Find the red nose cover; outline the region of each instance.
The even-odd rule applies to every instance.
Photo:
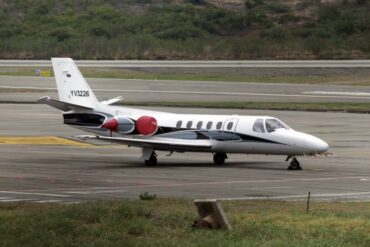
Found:
[[[136,120],[136,128],[139,133],[143,135],[151,135],[155,133],[157,131],[158,127],[157,121],[155,118],[148,116],[143,116]]]
[[[106,128],[112,131],[117,131],[118,127],[118,123],[116,119],[113,119],[115,118],[109,120],[101,127]]]

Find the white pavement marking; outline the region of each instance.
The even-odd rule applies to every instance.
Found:
[[[84,193],[89,192],[95,190],[102,191],[100,190],[109,191],[107,190],[115,191],[133,188],[138,188],[169,187],[189,186],[210,185],[230,184],[255,183],[277,183],[282,182],[317,181],[333,180],[356,179],[367,179],[367,177],[362,177],[354,176],[352,177],[337,177],[315,178],[301,178],[283,179],[261,180],[256,180],[234,181],[215,181],[205,182],[183,183],[175,183],[157,184],[135,185],[126,186],[102,187],[96,187],[84,188],[84,190],[78,189],[75,190],[71,189],[70,191],[64,192],[67,193],[73,192]]]
[[[122,189],[115,189],[111,190],[99,190],[91,191],[93,190],[87,191],[67,191],[64,193],[75,194],[94,194],[111,193],[121,193],[128,192],[128,190]]]
[[[233,96],[258,96],[281,97],[288,97],[311,98],[329,98],[352,99],[369,99],[369,97],[357,96],[335,95],[309,95],[307,92],[302,94],[279,94],[257,93],[253,93],[231,92],[221,92],[203,91],[205,92],[197,91],[182,91],[160,90],[135,90],[113,89],[93,89],[93,91],[110,92],[116,92],[139,93],[158,93],[177,94],[181,94],[204,95],[208,95]],[[11,89],[21,89],[44,90],[56,90],[56,88],[34,87],[20,87],[4,86],[0,86],[0,88]]]
[[[329,91],[312,91],[310,92],[303,92],[303,94],[323,95],[330,95],[347,96],[360,96],[365,97],[363,96],[370,97],[370,92],[347,92]]]
[[[42,193],[34,192],[29,192],[13,191],[0,191],[0,194],[10,194],[27,195],[37,195],[42,196],[59,197],[70,197],[69,195],[57,194]]]
[[[1,200],[11,199],[13,197],[0,197],[0,201]]]
[[[58,200],[38,200],[33,202],[38,203],[59,203],[63,201]]]
[[[32,201],[32,199],[17,199],[13,198],[15,199],[9,199],[1,200],[0,202],[15,202],[28,201]]]
[[[33,90],[57,90],[57,88],[40,87],[22,87],[6,86],[0,86],[0,88],[7,89],[18,89]]]
[[[65,191],[62,193],[75,194],[81,194],[85,195],[86,193],[86,195],[91,193],[88,191]]]
[[[257,200],[268,199],[272,200],[297,199],[301,198],[303,199],[307,198],[308,194],[300,194],[302,195],[298,195],[278,196],[270,196],[272,197],[266,196],[248,196],[244,197],[224,198],[212,198],[215,199],[224,201],[249,200]],[[317,198],[315,197],[321,198],[325,197],[325,199],[333,198],[370,198],[370,192],[351,192],[347,193],[339,193],[321,194],[317,194],[311,193],[311,198]]]

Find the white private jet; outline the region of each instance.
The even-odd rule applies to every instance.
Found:
[[[110,105],[123,99],[119,97],[110,100],[99,102],[72,59],[68,58],[51,58],[59,96],[59,101],[46,96],[38,101],[63,111],[64,124],[95,134],[84,137],[98,139],[104,141],[142,148],[143,158],[147,166],[154,166],[158,163],[155,151],[184,152],[204,152],[213,153],[213,160],[216,165],[224,164],[227,154],[233,153],[275,155],[287,155],[286,161],[292,159],[288,169],[300,171],[301,167],[296,156],[324,154],[329,148],[328,144],[317,137],[294,130],[277,118],[266,116],[211,115],[189,114],[178,114],[115,106]]]

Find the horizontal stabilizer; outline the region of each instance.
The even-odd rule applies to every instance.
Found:
[[[120,101],[124,99],[122,96],[119,96],[105,101],[99,102],[106,105],[110,105]]]
[[[62,111],[79,110],[94,110],[91,108],[87,107],[73,104],[60,101],[52,99],[48,96],[47,96],[38,100],[39,103],[46,104],[51,106]]]

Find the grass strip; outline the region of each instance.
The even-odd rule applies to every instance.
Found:
[[[202,229],[191,229],[191,224],[197,217],[196,211],[192,201],[180,199],[156,199],[151,201],[141,201],[137,200],[112,202],[93,202],[69,205],[20,203],[0,204],[0,246],[7,246],[370,246],[370,202],[331,202],[327,203],[312,202],[310,211],[307,215],[305,202],[259,201],[227,202],[223,203],[227,215],[234,228],[232,232]]]
[[[335,112],[358,113],[370,114],[370,102],[311,102],[313,103],[305,102],[246,102],[222,101],[218,102],[186,101],[181,102],[177,101],[175,102],[169,101],[147,102],[124,102],[115,104],[121,106],[131,106],[138,107],[142,106],[149,107],[172,107],[205,108],[228,109],[245,109],[268,110],[302,111],[323,112]],[[0,104],[39,104],[35,101],[20,101],[2,100]]]
[[[182,73],[178,72],[174,73],[164,72],[154,72],[119,69],[108,69],[104,68],[100,69],[92,68],[81,68],[82,74],[87,78],[99,78],[122,79],[160,80],[200,81],[231,82],[236,82],[271,83],[305,84],[343,85],[370,86],[370,79],[367,73],[347,74],[337,74],[309,75],[305,74],[299,75],[274,75],[270,68],[266,68],[267,73],[264,75],[255,75],[241,74],[237,72],[211,73]],[[0,71],[0,76],[35,76],[35,68],[11,68],[8,70]],[[41,70],[46,70],[52,72],[52,68],[41,68]]]

